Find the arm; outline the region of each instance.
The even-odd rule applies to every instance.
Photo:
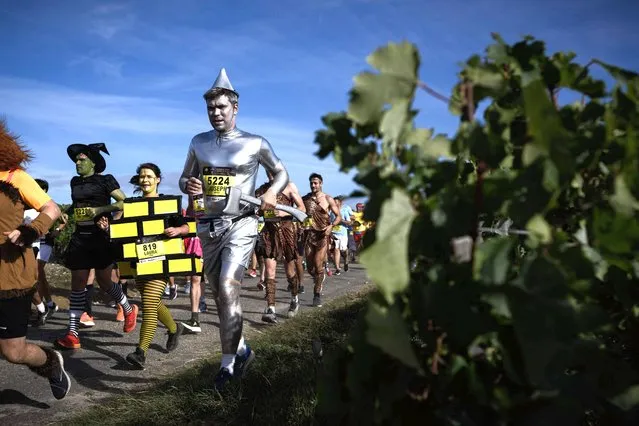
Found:
[[[202,185],[199,178],[200,174],[199,165],[193,149],[193,142],[192,140],[188,150],[186,159],[181,176],[179,180],[179,187],[182,192],[191,195],[195,195],[202,192]]]
[[[290,195],[289,193],[290,198],[292,198],[297,209],[301,211],[306,213],[306,209],[304,203],[296,185],[292,182],[289,184],[290,190]]]
[[[266,139],[262,138],[262,141],[259,153],[259,162],[263,165],[265,169],[273,175],[273,179],[271,185],[262,197],[263,202],[262,209],[266,209],[273,208],[276,203],[276,195],[285,189],[289,181],[288,173],[281,160],[275,154],[270,144]]]
[[[20,225],[16,230],[4,232],[4,235],[13,243],[20,246],[29,245],[42,236],[45,235],[55,220],[60,216],[61,212],[59,206],[50,198],[37,208],[39,215],[28,225]],[[43,198],[48,196],[34,181],[35,187],[29,191],[35,191],[39,190],[42,193],[32,193],[30,196]]]
[[[326,228],[326,235],[330,235],[331,232],[333,227],[334,226],[338,225],[341,221],[341,215],[336,203],[335,202],[333,198],[327,195],[326,197],[329,204],[329,208],[332,213],[333,213],[335,217],[331,224]]]
[[[123,211],[123,202],[126,197],[125,193],[120,189],[114,189],[109,195],[116,200],[116,202],[106,206],[102,206],[93,208],[94,212],[95,212],[94,216],[100,215],[104,213],[108,213],[116,211]]]

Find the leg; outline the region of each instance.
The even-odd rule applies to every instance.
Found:
[[[43,299],[48,302],[52,302],[52,296],[50,290],[50,286],[46,274],[45,266],[47,262],[38,259],[38,290]]]
[[[194,275],[190,277],[191,281],[190,299],[191,305],[191,318],[187,321],[181,323],[185,328],[191,332],[196,333],[201,332],[201,327],[199,321],[200,299],[203,293],[202,291],[203,283],[202,277],[198,275]]]
[[[87,282],[89,275],[89,270],[71,270],[71,292],[69,298],[69,320],[67,333],[64,337],[60,338],[55,341],[56,346],[65,349],[77,349],[81,347],[78,332],[78,326],[82,315],[85,310],[85,304],[86,300],[85,291]]]
[[[277,319],[275,311],[276,293],[276,286],[275,279],[277,263],[276,258],[267,258],[265,261],[265,274],[266,278],[265,282],[267,307],[262,317],[262,321],[270,323],[276,323]]]
[[[138,306],[136,305],[131,306],[128,302],[127,298],[124,294],[120,285],[116,282],[111,281],[112,266],[110,265],[102,270],[96,270],[96,278],[102,290],[111,296],[115,302],[122,306],[125,315],[123,331],[126,333],[131,332],[136,326],[138,310]]]

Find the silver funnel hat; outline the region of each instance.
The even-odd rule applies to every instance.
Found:
[[[234,89],[226,73],[225,68],[222,68],[219,73],[213,85],[204,95],[203,95],[205,99],[211,92],[213,90],[217,88],[225,89],[234,93],[239,97],[239,93]]]

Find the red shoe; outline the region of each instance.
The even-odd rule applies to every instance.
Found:
[[[72,333],[68,332],[64,337],[56,339],[54,343],[56,346],[62,349],[79,349],[81,346],[79,337],[72,334]]]
[[[253,278],[257,277],[257,271],[255,269],[251,269],[251,271],[250,269],[248,275]]]
[[[80,325],[84,328],[89,328],[95,326],[94,317],[89,315],[88,314],[87,312],[83,312],[83,313],[80,318]]]
[[[137,318],[138,312],[139,309],[137,305],[133,304],[132,306],[132,310],[129,314],[125,314],[124,325],[123,330],[126,334],[134,330],[136,326],[137,322]]]
[[[124,312],[122,307],[119,303],[117,307],[116,322],[123,322],[125,319]]]

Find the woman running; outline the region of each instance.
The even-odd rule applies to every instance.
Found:
[[[177,348],[179,338],[185,328],[181,323],[176,324],[169,310],[161,299],[169,277],[163,279],[146,279],[136,278],[136,284],[142,295],[142,309],[144,314],[140,332],[139,344],[134,352],[127,355],[126,361],[140,369],[144,369],[147,352],[156,332],[158,320],[168,329],[168,337],[165,349],[170,352]],[[136,170],[137,174],[130,181],[136,188],[134,192],[141,192],[143,198],[150,198],[159,197],[158,189],[161,179],[161,172],[158,166],[152,163],[142,163]],[[183,236],[189,234],[189,227],[186,220],[182,215],[176,214],[168,218],[168,226],[164,231],[164,235],[170,238]],[[158,239],[155,237],[144,237],[140,243],[150,242]]]
[[[115,251],[108,235],[98,224],[99,221],[108,220],[113,211],[122,210],[125,196],[115,178],[111,174],[101,175],[107,164],[99,151],[109,154],[104,143],[88,144],[72,144],[67,149],[68,156],[76,165],[77,175],[70,180],[72,204],[71,209],[76,221],[76,228],[68,244],[65,255],[65,266],[71,270],[71,287],[68,331],[65,335],[55,341],[56,346],[65,349],[77,349],[81,347],[78,331],[80,319],[85,309],[86,298],[85,293],[90,270],[95,268],[95,278],[101,288],[123,307],[125,318],[123,332],[128,333],[135,329],[138,311],[137,305],[130,305],[119,284],[111,280],[111,272],[115,257]],[[110,204],[111,198],[115,199],[116,203]]]

